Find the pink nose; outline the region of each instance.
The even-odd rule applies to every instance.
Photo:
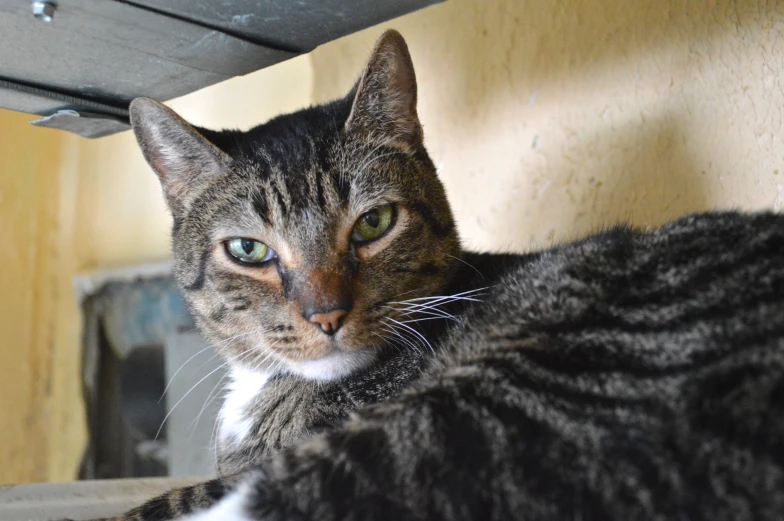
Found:
[[[312,323],[320,325],[324,333],[331,335],[335,334],[342,325],[342,320],[348,313],[348,311],[342,309],[338,309],[325,313],[316,313],[309,316],[308,320]]]

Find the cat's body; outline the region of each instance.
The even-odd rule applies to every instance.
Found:
[[[649,232],[620,228],[524,257],[460,253],[448,205],[422,144],[410,59],[400,36],[389,32],[379,43],[357,88],[344,100],[289,116],[245,134],[203,132],[213,145],[171,113],[150,101],[134,102],[132,120],[144,153],[161,177],[175,220],[174,243],[176,274],[202,328],[232,365],[236,380],[221,416],[221,479],[174,492],[149,502],[121,519],[160,520],[195,512],[198,521],[329,520],[781,519],[784,515],[784,217],[773,214],[716,213],[687,217]]]
[[[784,217],[772,215],[717,214],[689,217],[647,234],[617,230],[555,250],[510,271],[465,317],[466,326],[454,326],[444,340],[444,354],[427,376],[395,400],[361,411],[357,420],[264,465],[252,494],[260,519],[446,519],[711,519],[781,519],[784,511]]]

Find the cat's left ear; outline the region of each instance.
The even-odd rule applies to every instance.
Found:
[[[352,108],[346,123],[346,130],[351,131],[364,131],[389,141],[407,145],[419,145],[422,141],[422,129],[416,112],[417,96],[417,87],[413,64],[405,41],[398,31],[389,30],[382,35],[377,42],[365,70],[355,88]]]
[[[136,98],[130,105],[129,111],[131,123],[138,143],[145,158],[158,176],[168,203],[173,212],[187,205],[190,194],[210,177],[226,172],[231,162],[231,158],[208,140],[172,110],[160,103],[148,98]]]

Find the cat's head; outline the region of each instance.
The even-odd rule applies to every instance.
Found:
[[[217,132],[194,128],[169,109],[150,99],[137,99],[130,105],[131,121],[143,154],[159,177],[174,219],[173,244],[175,275],[202,331],[232,364],[265,371],[276,367],[314,379],[338,378],[370,362],[386,339],[401,336],[416,345],[416,335],[392,321],[403,322],[394,302],[435,294],[444,289],[455,272],[459,248],[455,227],[445,193],[423,144],[422,129],[417,116],[415,75],[406,44],[399,34],[390,30],[380,38],[358,83],[345,99],[278,117],[247,132],[231,131]]]

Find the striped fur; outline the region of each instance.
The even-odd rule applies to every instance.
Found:
[[[135,104],[131,114],[143,151],[160,175],[175,218],[174,247],[177,276],[201,326],[227,359],[250,351],[249,370],[267,371],[271,378],[246,408],[250,434],[240,443],[225,437],[219,451],[223,479],[168,493],[117,520],[156,521],[197,513],[195,520],[362,520],[761,519],[784,519],[784,217],[774,214],[711,213],[686,217],[657,229],[644,231],[621,227],[541,252],[521,256],[460,253],[449,208],[424,148],[415,112],[413,70],[401,36],[388,32],[380,41],[359,84],[345,100],[282,117],[246,133],[198,131],[147,100]],[[354,326],[338,341],[343,352],[373,354],[340,377],[316,383],[302,376],[297,363],[319,360],[330,346],[306,327],[288,294],[299,281],[286,262],[300,271],[327,264],[354,286]],[[221,229],[238,225],[264,230],[283,246],[283,267],[268,274],[239,271],[222,261],[213,244]],[[374,252],[340,251],[339,231],[352,219],[352,201],[391,198],[403,209],[397,229]],[[392,333],[387,318],[399,321],[439,318],[407,324],[411,331]],[[266,332],[250,339],[227,339],[260,326]],[[285,371],[258,362],[272,351]],[[177,168],[186,159],[202,168]],[[437,299],[439,295],[464,295],[464,299]]]
[[[648,234],[622,228],[544,253],[508,271],[482,303],[465,312],[465,326],[453,328],[443,340],[443,355],[429,373],[399,398],[365,409],[340,429],[300,445],[264,464],[246,503],[252,519],[386,520],[625,519],[781,519],[784,514],[784,217],[723,213],[687,217]]]

